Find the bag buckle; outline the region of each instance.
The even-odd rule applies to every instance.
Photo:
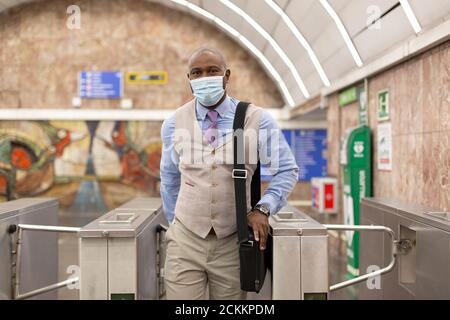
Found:
[[[232,178],[235,179],[247,179],[248,171],[245,169],[233,169],[232,174]]]
[[[254,241],[250,240],[247,241],[241,244],[244,246],[251,247],[255,246],[254,245]]]

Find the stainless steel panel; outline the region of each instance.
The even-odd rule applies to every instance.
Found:
[[[306,294],[310,294],[321,293],[328,294],[329,289],[328,266],[328,236],[326,228],[306,214],[295,208],[291,207],[286,207],[282,209],[278,215],[271,216],[269,220],[272,229],[273,239],[273,270],[272,295],[273,299],[294,299],[303,300]]]
[[[138,280],[141,281],[147,281],[147,279],[137,279],[137,259],[138,261],[136,246],[136,238],[108,238],[108,283],[109,299],[112,294],[134,294],[136,298]]]
[[[295,208],[290,206],[285,206],[287,207],[282,208],[278,214],[270,217],[269,221],[273,231],[273,236],[298,236],[300,231],[302,236],[314,236],[327,235],[327,231],[324,226],[313,219],[308,215]],[[279,218],[281,215],[281,219]]]
[[[49,197],[51,198],[24,198],[16,200],[5,202],[0,203],[0,208],[1,206],[0,213],[5,211],[5,215],[2,214],[1,219],[8,217],[6,211],[13,210],[17,210],[21,214],[27,214],[25,213],[40,211],[49,207],[54,206],[58,206],[58,199]]]
[[[273,240],[273,269],[272,298],[275,300],[301,300],[303,296],[301,281],[301,246],[300,237],[276,236]]]
[[[450,299],[450,235],[428,225],[419,225],[417,228],[417,263],[416,276],[417,280],[416,289],[416,299]]]
[[[417,222],[427,224],[447,232],[450,232],[450,221],[445,220],[438,216],[434,216],[430,213],[440,212],[440,210],[435,208],[431,208],[426,206],[416,205],[409,203],[403,202],[395,199],[373,198],[369,198],[367,199],[363,199],[362,201],[377,208],[395,212],[395,214],[399,215]]]
[[[164,250],[164,238],[161,242],[161,248],[158,248],[157,239],[157,228],[160,224],[167,226],[169,225],[161,208],[157,212],[152,221],[141,232],[138,236],[137,243],[137,253],[139,258],[138,260],[137,269],[138,279],[147,279],[147,281],[138,281],[137,286],[137,295],[138,299],[146,299],[155,300],[159,299],[157,289],[158,284],[157,267],[157,256],[158,250]],[[162,268],[164,265],[164,254],[160,256]]]
[[[432,216],[432,217],[440,219],[446,221],[450,221],[450,212],[428,212],[425,214]]]
[[[2,258],[0,260],[0,299],[12,299],[11,284],[11,258],[10,254],[11,248],[9,235],[6,231],[9,225],[14,224],[19,224],[58,225],[58,201],[54,198],[26,198],[17,200],[6,202],[0,204],[0,253]],[[57,233],[30,231],[24,233],[22,252],[22,263],[20,291],[23,293],[44,287],[58,282],[58,237]],[[37,296],[31,299],[57,299],[57,291],[47,293]]]
[[[422,206],[417,206],[390,199],[363,199],[361,217],[371,219],[378,216],[384,216],[382,224],[391,228],[399,239],[415,240],[415,246],[404,254],[399,255],[397,264],[393,271],[382,278],[382,299],[450,299],[450,222],[430,213],[440,211]],[[370,255],[362,253],[373,249],[373,244],[364,234],[361,244],[361,265],[369,264]],[[389,243],[385,237],[383,244],[385,252],[384,257],[384,264],[389,260]]]
[[[117,208],[118,209],[129,209],[142,210],[142,209],[155,211],[160,209],[162,206],[162,202],[161,198],[144,198],[140,197],[142,198],[135,198]]]
[[[141,231],[151,220],[157,212],[154,210],[143,210],[139,211],[134,210],[133,212],[137,216],[130,224],[125,221],[119,221],[115,224],[111,223],[105,223],[106,221],[111,222],[118,212],[116,210],[112,210],[82,228],[79,233],[79,237],[85,238],[88,237],[102,237],[106,236],[113,237],[136,237]],[[133,210],[127,209],[126,212],[130,212]]]
[[[0,299],[3,300],[8,299],[12,299],[12,286],[11,279],[12,273],[11,266],[12,262],[11,251],[11,238],[8,232],[8,229],[11,224],[18,224],[17,210],[8,210],[5,212],[0,213],[0,276]],[[7,216],[7,218],[1,220],[1,218]]]
[[[106,297],[100,299],[111,299],[111,294],[126,295],[122,297],[140,299],[158,299],[158,283],[157,256],[159,249],[157,242],[157,230],[159,225],[168,225],[161,207],[161,199],[139,198],[129,202],[97,219],[80,230],[79,235],[82,239],[80,250],[83,254],[84,244],[94,239],[101,239],[105,241],[106,255],[96,260],[80,259],[81,275],[89,274],[91,264],[99,264],[93,270],[101,270],[106,268],[105,279],[95,284],[103,288],[96,289],[100,292],[107,291]],[[81,276],[81,287],[92,285],[84,283],[87,277]],[[89,259],[95,258],[92,251]],[[100,246],[99,250],[104,250]]]
[[[365,274],[370,266],[377,266],[381,269],[385,265],[384,252],[384,241],[388,241],[387,237],[384,233],[374,232],[360,232],[360,271]],[[385,214],[384,210],[379,210],[362,202],[361,207],[360,225],[384,225],[384,216]],[[372,287],[368,287],[366,281],[357,286],[360,299],[365,300],[378,300],[383,298],[383,290],[382,277],[380,280],[380,288]]]
[[[80,282],[80,300],[108,300],[108,257],[107,238],[81,238],[79,244]]]
[[[301,284],[303,294],[308,293],[327,293],[329,288],[328,265],[328,236],[307,236],[305,237],[301,237],[301,259],[302,263],[301,270],[301,275],[302,279]]]

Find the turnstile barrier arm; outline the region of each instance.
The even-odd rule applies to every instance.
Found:
[[[382,275],[392,271],[396,263],[398,252],[397,247],[399,242],[396,238],[393,230],[387,227],[383,226],[374,226],[352,225],[335,225],[327,224],[323,226],[328,230],[343,231],[364,231],[379,232],[383,232],[387,233],[392,241],[391,252],[391,260],[388,266],[379,270],[366,274],[360,276],[334,285],[330,286],[329,291],[335,291],[367,280],[367,279]]]
[[[17,241],[17,245],[16,250],[13,250],[13,253],[17,255],[16,259],[15,270],[12,274],[13,274],[13,296],[15,300],[21,300],[33,297],[37,295],[58,289],[63,287],[67,285],[78,283],[80,278],[76,277],[70,278],[67,280],[54,284],[38,289],[22,294],[20,292],[20,275],[22,258],[21,256],[22,246],[23,232],[27,230],[49,232],[77,233],[81,228],[69,227],[52,226],[38,225],[20,224],[16,227],[10,228],[12,232],[9,233],[13,234],[16,230],[18,232]]]

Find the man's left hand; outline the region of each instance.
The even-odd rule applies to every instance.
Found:
[[[252,227],[254,233],[254,237],[256,241],[260,241],[260,250],[265,250],[266,246],[267,239],[269,231],[269,221],[267,216],[257,210],[253,210],[252,212],[248,214],[247,218],[249,227]]]

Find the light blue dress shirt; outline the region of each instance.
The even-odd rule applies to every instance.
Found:
[[[259,131],[258,147],[260,156],[260,160],[262,164],[267,164],[269,170],[273,177],[267,189],[258,204],[265,204],[269,206],[271,214],[275,214],[283,207],[287,204],[287,198],[294,187],[298,180],[299,169],[291,150],[276,122],[267,111],[263,110],[261,116]],[[168,221],[172,222],[174,218],[174,212],[177,199],[180,188],[180,173],[178,167],[179,160],[177,154],[174,149],[173,140],[175,128],[175,114],[164,121],[161,131],[163,146],[160,168],[161,183],[160,186],[163,208]],[[218,145],[221,145],[228,135],[233,133],[233,125],[236,108],[239,102],[238,100],[228,97],[215,109],[218,113]],[[196,102],[196,116],[203,133],[209,128],[211,122],[207,116],[209,109]]]

